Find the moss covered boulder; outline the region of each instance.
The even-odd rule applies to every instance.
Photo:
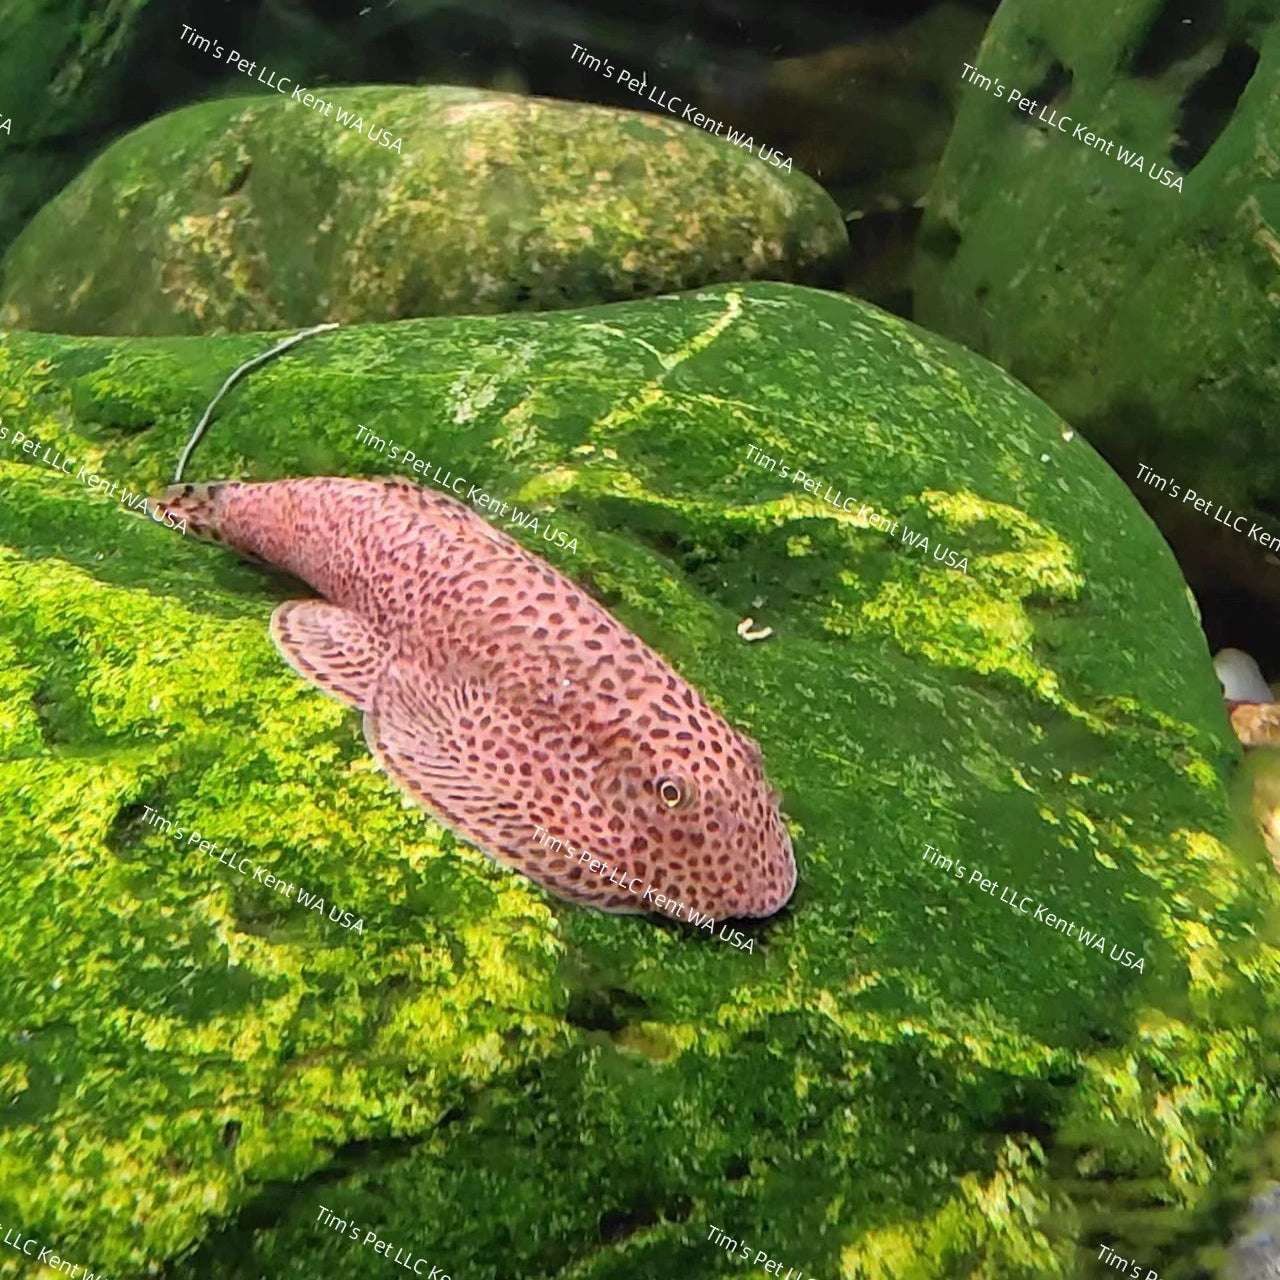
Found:
[[[1139,463],[1228,509],[1279,535],[1280,455],[1275,447],[1280,390],[1275,374],[1277,271],[1280,266],[1280,191],[1275,182],[1280,139],[1280,2],[1232,0],[1208,8],[1146,0],[1084,0],[1068,7],[1049,0],[1005,0],[973,61],[991,87],[967,82],[956,126],[928,199],[915,280],[915,319],[985,354],[1010,370],[1080,429],[1135,486]],[[1152,507],[1199,590],[1231,585],[1274,606],[1269,632],[1280,617],[1280,587],[1263,550],[1186,504]],[[1033,112],[1008,105],[1010,88],[1038,103]],[[1121,148],[1141,160],[1121,162]]]
[[[745,927],[744,945],[664,920],[606,915],[562,904],[442,831],[374,768],[354,713],[303,685],[275,654],[266,629],[272,606],[300,589],[148,519],[136,497],[164,485],[192,422],[226,373],[269,339],[81,339],[12,332],[0,342],[0,674],[0,877],[9,926],[0,935],[0,1221],[120,1280],[168,1259],[170,1276],[314,1277],[369,1267],[376,1237],[456,1278],[765,1275],[756,1253],[820,1278],[1089,1276],[1099,1240],[1179,1280],[1213,1252],[1216,1208],[1236,1186],[1272,1111],[1280,982],[1273,874],[1262,846],[1232,843],[1222,778],[1236,755],[1203,643],[1173,558],[1118,477],[1047,408],[994,366],[851,298],[758,283],[587,310],[349,328],[306,342],[235,389],[196,454],[189,478],[401,473],[406,449],[539,517],[510,531],[584,585],[761,743],[795,840],[800,884],[783,914]],[[715,1243],[714,1227],[751,1247],[745,1263]],[[736,630],[747,613],[774,634],[750,644]]]
[[[149,0],[129,0],[109,6],[93,6],[90,13],[51,0],[6,0],[0,7],[0,117],[13,120],[9,130],[0,129],[0,253],[30,216],[69,179],[92,150],[94,135],[102,128],[104,118],[122,109],[122,86],[127,58],[121,55],[133,45]]]
[[[81,333],[207,333],[337,321],[377,321],[424,315],[548,309],[637,296],[737,278],[822,279],[837,271],[849,244],[838,209],[817,184],[674,118],[450,87],[345,89],[292,99],[293,81],[284,92],[202,104],[157,119],[115,144],[32,221],[5,258],[0,324]]]

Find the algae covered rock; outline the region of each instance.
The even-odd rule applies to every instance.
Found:
[[[761,744],[795,840],[800,884],[785,912],[747,927],[750,948],[669,921],[600,914],[558,902],[446,834],[376,771],[354,713],[303,685],[277,656],[266,632],[271,608],[300,589],[147,519],[136,496],[164,485],[192,422],[229,370],[268,344],[267,335],[113,340],[12,333],[0,340],[0,646],[0,884],[4,895],[0,1219],[119,1280],[166,1262],[170,1276],[334,1276],[369,1265],[368,1232],[453,1277],[764,1274],[756,1252],[817,1277],[1040,1277],[1085,1275],[1099,1239],[1178,1280],[1212,1241],[1212,1215],[1266,1126],[1276,1067],[1276,890],[1264,851],[1230,845],[1222,776],[1235,755],[1214,677],[1173,557],[1117,476],[1043,404],[987,362],[850,298],[764,282],[578,311],[367,326],[319,336],[251,375],[223,404],[187,478],[321,474],[458,476],[538,517],[509,530],[581,583]],[[746,613],[774,634],[746,644],[736,629]],[[713,1227],[751,1249],[731,1262]]]
[[[102,116],[120,110],[127,58],[149,0],[132,0],[79,12],[54,0],[7,0],[0,8],[0,85],[4,85],[0,110],[0,253],[27,219],[72,176],[92,151],[92,135],[101,127]]]
[[[373,321],[424,315],[560,308],[743,278],[823,279],[837,269],[848,243],[839,211],[817,184],[679,121],[645,113],[449,87],[340,89],[292,99],[292,80],[278,93],[206,103],[157,119],[116,143],[31,222],[5,258],[0,324],[83,333],[195,333],[298,325],[322,320]]]
[[[1280,533],[1273,514],[1280,499],[1280,462],[1274,425],[1280,400],[1274,369],[1280,217],[1275,158],[1280,149],[1280,2],[1191,6],[1145,0],[1065,6],[1046,0],[1005,0],[973,62],[991,86],[967,81],[955,129],[929,196],[916,273],[915,318],[1006,366],[1085,434],[1134,483],[1140,462],[1195,493]],[[1233,556],[1243,562],[1239,585],[1280,605],[1280,595],[1258,549],[1187,505],[1153,509],[1199,588],[1218,586]],[[1008,105],[1010,88],[1037,103],[1033,111]],[[1203,547],[1216,539],[1217,549],[1207,564]]]

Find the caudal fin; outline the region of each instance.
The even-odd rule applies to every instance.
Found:
[[[226,539],[220,528],[219,496],[236,482],[186,483],[169,486],[154,503],[155,509],[162,513],[172,513],[172,525],[185,520],[187,533],[203,540],[225,543]]]

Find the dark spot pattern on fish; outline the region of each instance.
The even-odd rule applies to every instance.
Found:
[[[158,505],[188,520],[188,530],[287,571],[314,586],[323,599],[287,601],[272,616],[272,637],[286,660],[309,682],[362,711],[368,746],[392,779],[443,823],[559,897],[617,913],[653,909],[623,885],[638,879],[694,911],[717,918],[772,915],[791,897],[796,876],[792,847],[757,744],[734,729],[660,657],[569,580],[460,502],[403,480],[312,478],[261,483],[189,484],[170,488]],[[563,852],[572,845],[616,871],[606,880]]]

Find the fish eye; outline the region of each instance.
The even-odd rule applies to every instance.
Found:
[[[678,808],[689,799],[689,789],[681,780],[666,776],[658,778],[656,785],[656,790],[659,797],[667,808],[672,809]]]

